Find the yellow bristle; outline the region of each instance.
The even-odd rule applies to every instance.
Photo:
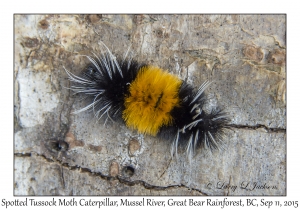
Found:
[[[179,88],[182,82],[179,78],[157,67],[151,66],[146,66],[141,68],[135,80],[130,84],[129,91],[129,95],[125,97],[125,109],[123,113],[123,118],[129,128],[136,129],[141,133],[149,134],[155,136],[159,130],[160,127],[164,125],[170,125],[173,119],[170,113],[173,108],[179,105],[179,99],[178,94]]]

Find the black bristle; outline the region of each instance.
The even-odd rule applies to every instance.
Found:
[[[165,126],[160,129],[159,137],[171,139],[172,140],[176,139],[176,134],[179,130],[179,137],[178,146],[187,146],[188,143],[192,135],[194,137],[193,144],[193,150],[200,147],[207,147],[211,150],[219,148],[219,146],[222,146],[222,137],[225,133],[226,125],[229,121],[224,112],[218,109],[214,109],[209,113],[205,110],[203,108],[207,100],[204,92],[196,99],[198,100],[193,101],[197,93],[193,88],[193,87],[185,82],[183,82],[179,90],[180,106],[174,108],[171,113],[173,117],[174,121],[172,126]],[[195,126],[191,126],[187,127],[191,123],[196,121]],[[197,110],[202,112],[197,116]],[[194,141],[196,141],[196,135],[198,140],[194,146]],[[195,105],[198,108],[194,108]]]
[[[93,103],[94,101],[99,100],[99,102],[94,105],[95,112],[99,110],[109,104],[110,108],[107,114],[114,120],[122,119],[122,113],[124,109],[124,96],[128,94],[128,89],[131,82],[135,79],[139,69],[145,65],[138,64],[135,60],[126,60],[122,61],[119,59],[115,61],[119,64],[122,75],[117,70],[109,72],[99,61],[97,64],[100,68],[98,68],[92,63],[89,64],[81,74],[80,77],[93,83],[81,83],[75,82],[75,87],[79,86],[80,83],[80,88],[87,90],[95,90],[90,92],[83,92],[84,97],[87,95],[92,96],[87,98],[89,104]],[[97,90],[105,90],[102,94]],[[109,66],[112,70],[113,67]],[[112,64],[108,63],[111,65],[116,65]],[[118,68],[116,66],[113,68]]]

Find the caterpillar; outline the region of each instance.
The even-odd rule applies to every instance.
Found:
[[[88,110],[93,110],[95,117],[99,119],[106,115],[106,120],[119,121],[123,122],[129,128],[135,130],[141,134],[156,136],[160,138],[172,140],[171,151],[171,156],[177,155],[179,145],[184,145],[188,157],[190,161],[194,155],[196,149],[201,147],[211,150],[223,148],[223,141],[226,135],[229,119],[226,113],[218,108],[215,108],[208,112],[204,108],[207,98],[204,92],[210,83],[206,81],[199,88],[195,89],[191,85],[165,70],[158,67],[137,62],[131,58],[127,58],[127,52],[123,59],[116,57],[103,42],[102,45],[103,48],[99,56],[93,53],[93,56],[84,55],[90,62],[84,69],[80,75],[76,75],[64,68],[67,74],[69,79],[72,83],[70,89],[76,94],[80,94],[86,96],[91,101],[88,105],[74,112],[76,114]]]

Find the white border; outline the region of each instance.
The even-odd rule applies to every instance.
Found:
[[[186,0],[182,1],[163,1],[159,0],[143,1],[139,0],[131,1],[126,0],[100,1],[63,1],[59,0],[43,1],[36,1],[30,0],[22,1],[18,0],[7,3],[2,3],[0,16],[1,28],[0,42],[1,42],[1,93],[1,122],[0,126],[1,132],[1,142],[0,146],[1,152],[1,181],[0,206],[4,197],[7,200],[13,200],[19,197],[13,197],[13,101],[13,75],[12,71],[13,65],[13,14],[16,13],[115,13],[223,13],[276,13],[287,14],[287,109],[288,116],[287,127],[287,196],[279,197],[264,197],[268,200],[299,200],[299,191],[300,187],[299,180],[299,145],[300,140],[297,134],[299,123],[298,119],[299,113],[299,103],[298,99],[300,95],[299,78],[300,67],[299,66],[299,22],[300,18],[298,8],[296,1],[260,0],[243,1],[239,0],[231,1],[190,1]],[[51,198],[34,197],[39,200],[48,200]],[[157,197],[157,199],[167,200],[169,197]],[[236,200],[240,197],[229,197],[230,200]],[[241,197],[245,200],[251,197]],[[257,200],[261,197],[253,197]],[[21,196],[20,200],[26,198]],[[93,196],[92,199],[98,199]]]

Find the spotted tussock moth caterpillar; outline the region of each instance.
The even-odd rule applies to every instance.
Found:
[[[206,80],[198,89],[194,89],[191,85],[165,70],[155,66],[138,63],[131,58],[127,59],[125,54],[124,59],[117,58],[103,43],[99,43],[103,48],[99,56],[95,54],[86,57],[90,62],[78,76],[65,69],[70,81],[72,82],[70,89],[77,94],[83,94],[91,99],[91,103],[85,107],[75,112],[78,113],[88,110],[93,110],[95,117],[99,119],[106,115],[106,120],[120,120],[124,122],[128,128],[136,130],[140,133],[165,138],[172,139],[171,152],[172,156],[177,154],[179,144],[185,145],[186,152],[190,162],[196,149],[200,147],[211,150],[223,147],[223,141],[225,137],[228,126],[229,119],[225,112],[216,108],[208,112],[203,108],[206,102],[205,90],[210,83]]]

